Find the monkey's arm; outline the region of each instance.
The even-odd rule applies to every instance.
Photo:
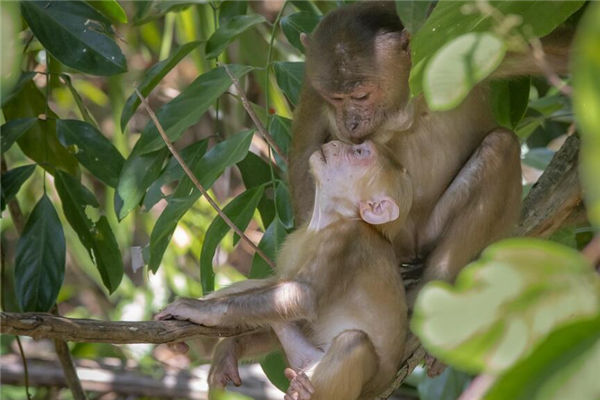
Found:
[[[314,198],[314,183],[308,169],[308,160],[311,154],[315,151],[332,136],[330,131],[326,113],[327,106],[319,94],[309,85],[305,83],[294,117],[291,147],[289,153],[289,167],[288,172],[290,184],[291,197],[293,201],[294,213],[296,225],[299,226],[310,219]]]
[[[168,319],[188,320],[194,323],[208,326],[245,327],[249,328],[268,325],[274,321],[292,321],[313,318],[316,300],[312,289],[306,284],[294,281],[282,281],[265,286],[223,296],[205,299],[179,299],[169,305],[154,318],[161,320]]]

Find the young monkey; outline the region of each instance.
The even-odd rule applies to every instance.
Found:
[[[412,205],[412,185],[407,173],[384,148],[369,141],[355,146],[335,141],[324,144],[310,158],[310,169],[316,184],[314,209],[310,223],[289,235],[278,256],[278,275],[272,279],[242,282],[201,299],[180,299],[167,306],[156,318],[186,320],[209,326],[272,327],[284,350],[291,368],[285,372],[292,381],[285,399],[311,400],[362,399],[375,397],[391,382],[401,361],[407,327],[407,312],[404,289],[390,239],[392,222],[406,217]]]

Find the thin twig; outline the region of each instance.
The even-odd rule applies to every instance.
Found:
[[[29,381],[29,377],[28,364],[25,356],[23,347],[19,336],[17,334],[16,339],[16,340],[19,350],[24,372],[24,382],[27,399],[30,400],[32,399],[32,397],[29,390],[30,385]]]
[[[83,389],[82,384],[78,376],[68,345],[64,340],[54,339],[53,341],[58,358],[62,367],[66,383],[72,395],[75,400],[87,400],[87,397]]]
[[[222,64],[222,65],[232,81],[233,84],[238,92],[244,108],[257,128],[259,132],[263,138],[267,143],[278,155],[287,167],[287,159],[282,150],[277,144],[274,140],[272,136],[268,133],[266,129],[252,108],[249,101],[246,96],[240,84],[238,79],[233,75],[226,64]]]
[[[573,88],[562,81],[556,72],[552,68],[546,59],[546,54],[543,49],[541,41],[536,38],[528,40],[531,47],[534,60],[538,67],[540,68],[547,80],[563,94],[568,97],[572,97]]]
[[[136,93],[140,99],[143,106],[145,108],[169,150],[180,165],[185,173],[195,186],[202,194],[213,208],[228,226],[238,235],[251,246],[251,247],[267,264],[273,268],[275,267],[275,263],[256,245],[252,242],[248,236],[239,228],[231,220],[222,210],[212,198],[196,177],[179,153],[174,147],[165,132],[156,115],[149,105],[145,97],[136,89]]]

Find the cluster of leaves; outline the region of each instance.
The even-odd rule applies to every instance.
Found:
[[[595,398],[600,395],[600,384],[592,376],[600,360],[600,278],[592,265],[575,250],[555,242],[530,239],[509,239],[493,245],[484,251],[480,259],[464,269],[453,286],[438,281],[426,285],[416,301],[411,327],[429,352],[455,368],[474,374],[483,373],[493,377],[494,383],[484,395],[485,399],[522,399]],[[415,65],[411,73],[411,89],[418,92],[422,89],[429,104],[433,109],[443,110],[453,108],[475,84],[489,75],[502,60],[507,50],[514,50],[514,36],[498,34],[498,23],[517,20],[516,31],[521,38],[529,38],[549,33],[581,6],[581,2],[489,2],[495,8],[487,14],[479,12],[463,17],[457,25],[456,12],[465,11],[464,4],[441,1],[413,39]],[[533,134],[542,124],[560,120],[564,134],[565,124],[578,123],[582,137],[582,173],[587,194],[590,220],[599,227],[597,217],[599,177],[598,116],[593,110],[600,100],[597,53],[600,49],[600,32],[597,26],[600,7],[593,5],[586,9],[578,29],[573,74],[576,118],[565,112],[565,97],[550,89],[545,97],[531,97],[529,79],[495,82],[493,88],[494,110],[499,123],[513,129],[530,144],[540,141]],[[548,150],[535,149],[526,154],[525,162],[543,171],[553,153]],[[443,379],[449,391],[455,391],[465,377],[451,373]],[[573,238],[567,242],[578,248]]]

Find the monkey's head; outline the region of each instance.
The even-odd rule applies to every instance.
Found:
[[[412,183],[407,172],[393,157],[385,147],[369,141],[353,145],[338,141],[332,141],[322,145],[320,149],[311,155],[309,162],[311,172],[315,180],[317,192],[315,209],[322,213],[335,213],[344,217],[353,218],[359,217],[366,222],[373,225],[385,224],[406,217],[412,205]]]
[[[338,138],[345,141],[357,143],[368,138],[383,142],[379,132],[402,111],[407,104],[409,95],[408,80],[410,68],[410,53],[408,45],[408,36],[396,13],[393,2],[374,3],[366,2],[337,9],[323,19],[310,37],[302,34],[301,38],[306,48],[306,79],[328,104]]]

